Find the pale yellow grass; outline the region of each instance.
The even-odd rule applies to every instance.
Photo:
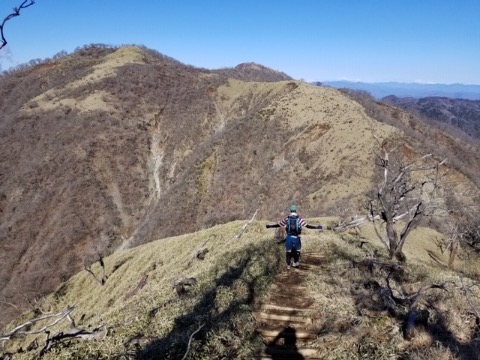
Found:
[[[228,79],[227,83],[219,87],[213,98],[216,107],[217,115],[220,119],[223,125],[229,120],[245,115],[250,108],[261,103],[266,103],[288,91],[286,87],[289,82],[246,82],[234,79]],[[245,102],[248,97],[248,103],[245,107]]]
[[[44,359],[65,359],[78,358],[76,354],[92,354],[101,351],[103,358],[113,358],[123,351],[126,342],[139,333],[149,337],[168,339],[178,328],[178,319],[194,311],[205,299],[205,294],[214,292],[215,296],[207,306],[220,314],[237,302],[242,303],[248,299],[251,279],[265,279],[265,287],[269,284],[266,268],[276,272],[275,261],[268,256],[283,260],[283,247],[272,240],[273,232],[266,229],[264,221],[254,221],[240,238],[236,238],[247,220],[217,226],[194,233],[156,241],[132,249],[119,251],[105,259],[107,279],[104,287],[84,270],[70,279],[45,300],[44,308],[55,313],[72,305],[78,306],[72,315],[80,328],[91,329],[102,324],[114,329],[102,342],[79,342],[66,349],[57,349],[46,355]],[[433,334],[420,332],[414,340],[409,342],[403,339],[401,331],[402,321],[381,310],[370,310],[359,307],[359,294],[377,301],[365,284],[370,278],[385,286],[385,273],[355,267],[354,263],[372,257],[375,249],[380,261],[387,261],[385,250],[369,224],[354,231],[340,233],[329,231],[305,230],[302,236],[303,254],[323,258],[321,266],[305,272],[306,285],[314,299],[314,326],[320,336],[314,345],[322,350],[325,359],[362,358],[369,356],[380,359],[389,359],[407,352],[424,360],[424,350],[442,357],[450,352],[445,347],[433,348]],[[458,273],[438,262],[446,260],[445,255],[438,253],[435,243],[441,235],[431,229],[419,228],[412,233],[405,246],[410,279],[402,284],[392,283],[399,297],[402,291],[413,293],[426,284],[446,282],[459,283]],[[460,341],[468,344],[470,333],[463,320],[470,310],[464,296],[451,285],[448,294],[443,292],[450,302],[439,302],[435,310],[445,315],[445,323]],[[217,351],[227,339],[229,344],[235,343],[236,336],[226,328],[209,334],[202,351]],[[198,282],[190,289],[191,295],[180,301],[173,288],[175,280],[194,276]],[[218,281],[233,269],[243,266],[242,253],[256,258],[241,277],[233,279],[230,285]],[[337,220],[332,217],[309,219],[310,224],[331,225]],[[33,340],[34,336],[8,345],[7,349],[25,347]],[[195,259],[195,252],[204,246],[209,249],[205,260]],[[146,285],[134,294],[128,295],[146,275]],[[69,328],[70,324],[64,321],[51,330],[56,331]],[[97,262],[91,269],[99,276],[102,270]],[[35,316],[28,312],[17,323]],[[17,358],[28,359],[33,354],[27,353]],[[156,309],[159,313],[153,317],[147,315]],[[435,260],[429,255],[432,251],[439,257]],[[44,341],[44,335],[37,335],[39,342]],[[253,331],[252,323],[244,328]],[[247,342],[245,348],[253,348]]]
[[[297,88],[285,94],[266,107],[262,112],[271,113],[270,117],[283,119],[284,125],[297,131],[295,136],[288,141],[283,152],[275,154],[274,163],[277,169],[285,165],[286,152],[304,152],[313,160],[309,161],[309,169],[303,172],[309,176],[322,177],[330,180],[319,190],[309,195],[312,200],[318,196],[322,198],[322,203],[326,206],[332,205],[339,199],[351,195],[355,196],[361,194],[370,187],[370,183],[374,170],[374,165],[370,158],[379,147],[379,142],[398,134],[398,129],[379,122],[367,116],[363,107],[356,102],[344,96],[337,90],[330,88],[314,86],[300,82],[296,82]],[[321,173],[317,172],[320,167]]]
[[[265,228],[265,222],[252,222],[241,237],[237,237],[246,221],[236,221],[226,225],[222,225],[194,233],[155,241],[132,249],[120,251],[104,259],[107,281],[103,287],[86,271],[82,271],[60,286],[55,293],[45,298],[44,308],[56,313],[73,305],[77,306],[71,316],[77,321],[77,327],[91,329],[102,325],[117,328],[114,335],[110,336],[102,343],[82,343],[78,346],[100,346],[114,354],[123,351],[123,344],[139,331],[159,337],[167,336],[171,332],[178,317],[194,309],[203,293],[211,290],[217,280],[242,262],[242,253],[246,254],[252,248],[265,247],[254,256],[264,257],[265,250],[271,254],[275,254],[279,246],[272,240],[273,234]],[[232,301],[239,301],[242,296],[248,297],[250,280],[265,277],[263,265],[260,261],[249,265],[248,272],[233,282],[232,287],[218,288],[215,307],[219,309],[227,308]],[[195,277],[198,283],[190,289],[196,295],[179,302],[173,285],[177,279]],[[45,339],[44,335],[28,336],[22,342],[10,342],[6,348],[15,349],[19,346],[26,347],[36,337],[41,344]],[[74,348],[66,352],[54,351],[44,359],[68,359],[76,351],[88,351]],[[196,250],[206,246],[209,250],[204,261],[195,258]],[[65,320],[51,329],[52,332],[68,329],[71,325]],[[158,308],[160,312],[149,325],[149,329],[144,329],[149,319],[149,312]],[[90,268],[100,279],[102,271],[100,266],[98,262]],[[147,284],[136,293],[131,293],[146,275]],[[16,324],[34,317],[33,313],[26,313]],[[23,358],[28,359],[33,354],[25,354]],[[41,322],[38,327],[46,324]]]
[[[418,227],[410,233],[406,241],[403,249],[409,263],[419,263],[426,264],[432,269],[432,273],[438,272],[444,274],[442,271],[447,269],[449,258],[449,252],[445,249],[448,239],[445,235],[433,229],[426,227]],[[454,272],[462,272],[469,275],[476,276],[480,275],[480,264],[478,264],[475,256],[469,256],[465,253],[460,252],[460,257],[456,256],[453,268]],[[371,239],[380,246],[380,241],[375,233],[371,224],[368,224],[359,228],[359,237],[369,239]],[[399,234],[403,223],[399,222],[397,228]],[[385,236],[385,233],[381,231],[382,236]]]
[[[235,222],[225,226],[219,226],[193,234],[188,234],[166,239],[162,239],[130,250],[125,250],[106,258],[106,273],[110,275],[105,286],[100,288],[91,275],[83,271],[71,279],[68,283],[69,295],[61,300],[64,305],[77,303],[79,312],[94,310],[109,317],[115,317],[122,308],[128,308],[128,304],[136,301],[135,297],[124,301],[125,296],[129,291],[134,289],[142,276],[149,275],[149,280],[143,292],[155,291],[169,298],[175,297],[173,286],[174,281],[186,277],[193,277],[200,278],[210,270],[215,264],[215,259],[222,256],[230,251],[235,251],[251,242],[256,241],[253,231],[248,232],[238,240],[232,240],[233,236],[238,232],[244,222]],[[196,250],[204,245],[210,249],[205,261],[193,261]],[[91,268],[95,273],[100,274],[100,268],[98,263]],[[123,263],[120,267],[112,274],[113,268]],[[193,266],[187,266],[191,260]]]
[[[25,104],[21,110],[26,112],[35,111],[39,107],[45,110],[50,110],[63,107],[69,107],[77,109],[80,111],[97,110],[113,111],[115,109],[109,103],[109,96],[106,92],[100,91],[96,91],[89,95],[84,99],[62,98],[58,98],[57,94],[61,94],[67,90],[71,90],[79,87],[98,82],[108,77],[116,76],[116,72],[118,68],[127,64],[143,64],[145,57],[144,53],[140,48],[133,46],[125,46],[120,48],[113,53],[105,56],[104,61],[99,64],[92,67],[93,71],[84,77],[70,83],[66,87],[60,88],[52,88],[34,98]],[[38,106],[31,106],[34,102]]]

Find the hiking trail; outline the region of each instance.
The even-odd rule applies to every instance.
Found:
[[[292,268],[287,270],[284,262],[282,262],[282,269],[277,276],[264,301],[254,313],[257,324],[256,330],[264,339],[264,346],[256,350],[256,359],[273,359],[277,360],[292,359],[296,360],[311,359],[320,359],[319,349],[308,345],[318,337],[318,333],[315,329],[316,322],[314,307],[314,299],[304,284],[306,272],[319,269],[323,260],[320,253],[307,253],[302,255],[299,268]]]

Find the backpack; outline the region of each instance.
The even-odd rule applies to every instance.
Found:
[[[297,216],[289,215],[287,219],[287,223],[286,227],[287,235],[300,235],[302,230],[298,214]]]

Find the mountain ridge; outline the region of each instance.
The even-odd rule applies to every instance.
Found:
[[[476,139],[480,139],[480,100],[454,99],[443,97],[429,97],[416,99],[414,98],[399,98],[394,96],[390,96],[382,99],[382,101],[392,105],[397,106],[405,110],[419,114],[433,120],[450,125],[455,129],[459,129]]]
[[[304,357],[315,354],[327,359],[335,359],[338,354],[349,357],[361,355],[365,358],[377,358],[408,354],[421,359],[440,358],[445,355],[474,356],[478,350],[478,344],[472,336],[476,330],[474,322],[464,320],[470,311],[467,298],[458,295],[453,285],[446,290],[426,289],[427,284],[453,284],[457,282],[457,273],[446,268],[447,257],[433,242],[442,235],[433,230],[421,227],[414,230],[405,250],[415,271],[405,272],[384,259],[384,249],[378,241],[373,241],[374,230],[371,224],[348,233],[306,231],[303,235],[303,258],[315,257],[316,262],[301,261],[300,268],[287,273],[284,263],[284,247],[264,225],[268,222],[252,218],[247,222],[238,220],[196,232],[159,240],[112,254],[64,282],[8,327],[20,326],[43,312],[58,313],[69,309],[69,318],[48,327],[50,341],[42,334],[18,336],[7,343],[3,354],[19,360],[31,359],[40,356],[45,359],[98,357],[136,359],[177,359],[181,356],[219,358],[251,359],[256,357],[255,349],[272,349],[274,342],[279,344],[271,358],[300,351],[300,343],[307,342],[310,350]],[[254,318],[272,296],[282,304],[289,303],[309,308],[309,339],[304,339],[305,332],[300,329],[293,348],[274,335],[265,333],[261,320]],[[383,291],[397,289],[396,300],[414,292],[421,286],[432,295],[423,298],[435,320],[418,323],[414,339],[404,340],[401,329],[407,317],[404,304],[398,305],[380,295]],[[296,299],[278,285],[292,282],[302,278],[301,290]],[[463,271],[463,281],[470,283],[469,274],[475,273],[473,261],[462,260],[457,263]],[[277,328],[289,330],[275,308],[265,315],[273,320],[277,314]],[[313,223],[334,224],[338,218],[309,218]],[[34,331],[45,324],[39,321],[28,329]],[[358,341],[368,342],[369,346],[358,349]],[[392,276],[387,287],[383,283],[387,275]],[[72,331],[79,332],[84,339],[71,335]],[[305,300],[300,293],[308,291],[310,296]],[[376,262],[368,255],[376,252]],[[387,310],[397,312],[390,316]],[[105,276],[100,283],[102,271]]]
[[[0,108],[5,115],[0,122],[0,259],[1,321],[8,321],[28,305],[28,300],[42,297],[68,278],[115,251],[249,217],[258,209],[259,219],[276,218],[285,211],[286,204],[297,202],[306,218],[323,215],[341,201],[351,201],[360,211],[364,193],[370,189],[375,173],[374,155],[378,140],[402,134],[399,123],[424,131],[423,125],[409,115],[385,105],[376,104],[391,122],[380,121],[362,105],[336,89],[315,86],[294,80],[271,81],[272,71],[266,70],[265,81],[259,81],[265,68],[255,65],[254,82],[250,74],[251,64],[239,68],[245,70],[245,82],[241,71],[233,78],[220,72],[192,67],[151,50],[134,46],[115,48],[88,46],[70,55],[0,77]],[[458,151],[459,163],[474,172],[479,163],[472,154],[467,167],[467,150],[446,134],[437,134],[444,143]],[[421,141],[412,142],[411,148],[422,154]]]
[[[390,82],[372,82],[372,83],[348,81],[323,81],[316,83],[337,88],[347,88],[355,90],[362,90],[368,92],[377,99],[380,99],[392,95],[403,98],[404,97],[422,98],[436,96],[442,97],[457,98],[473,100],[480,100],[480,85],[468,84],[432,84],[412,83]]]
[[[233,68],[225,68],[212,71],[226,76],[232,78],[245,81],[250,81],[271,82],[282,81],[295,80],[288,75],[284,73],[253,62],[247,63],[242,63],[238,65]]]

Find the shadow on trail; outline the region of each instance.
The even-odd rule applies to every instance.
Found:
[[[281,331],[275,338],[275,339],[269,342],[264,352],[272,357],[270,359],[277,360],[285,359],[285,356],[288,356],[288,359],[297,360],[305,360],[304,356],[298,352],[296,331],[293,327],[288,326]]]
[[[211,288],[202,293],[201,297],[190,311],[176,319],[172,330],[164,337],[153,341],[136,353],[136,360],[175,359],[181,359],[186,352],[190,336],[201,324],[205,325],[194,335],[187,359],[198,358],[199,354],[208,355],[213,359],[218,358],[240,359],[243,357],[237,353],[243,342],[251,342],[257,335],[254,330],[254,324],[250,326],[246,323],[235,323],[242,317],[251,319],[251,308],[245,305],[251,304],[259,291],[263,290],[268,283],[273,277],[278,266],[278,256],[271,256],[272,251],[267,251],[261,246],[249,248],[241,253],[229,254],[231,259],[241,258],[234,266],[230,266],[215,282]],[[238,299],[233,298],[225,308],[216,308],[216,299],[219,288],[227,288],[231,289],[235,282],[241,279],[246,283],[248,288],[248,294]],[[261,271],[255,270],[256,276],[250,275],[253,267],[261,266]],[[162,316],[161,310],[156,314],[157,318]],[[228,264],[230,260],[225,258],[221,260]]]

